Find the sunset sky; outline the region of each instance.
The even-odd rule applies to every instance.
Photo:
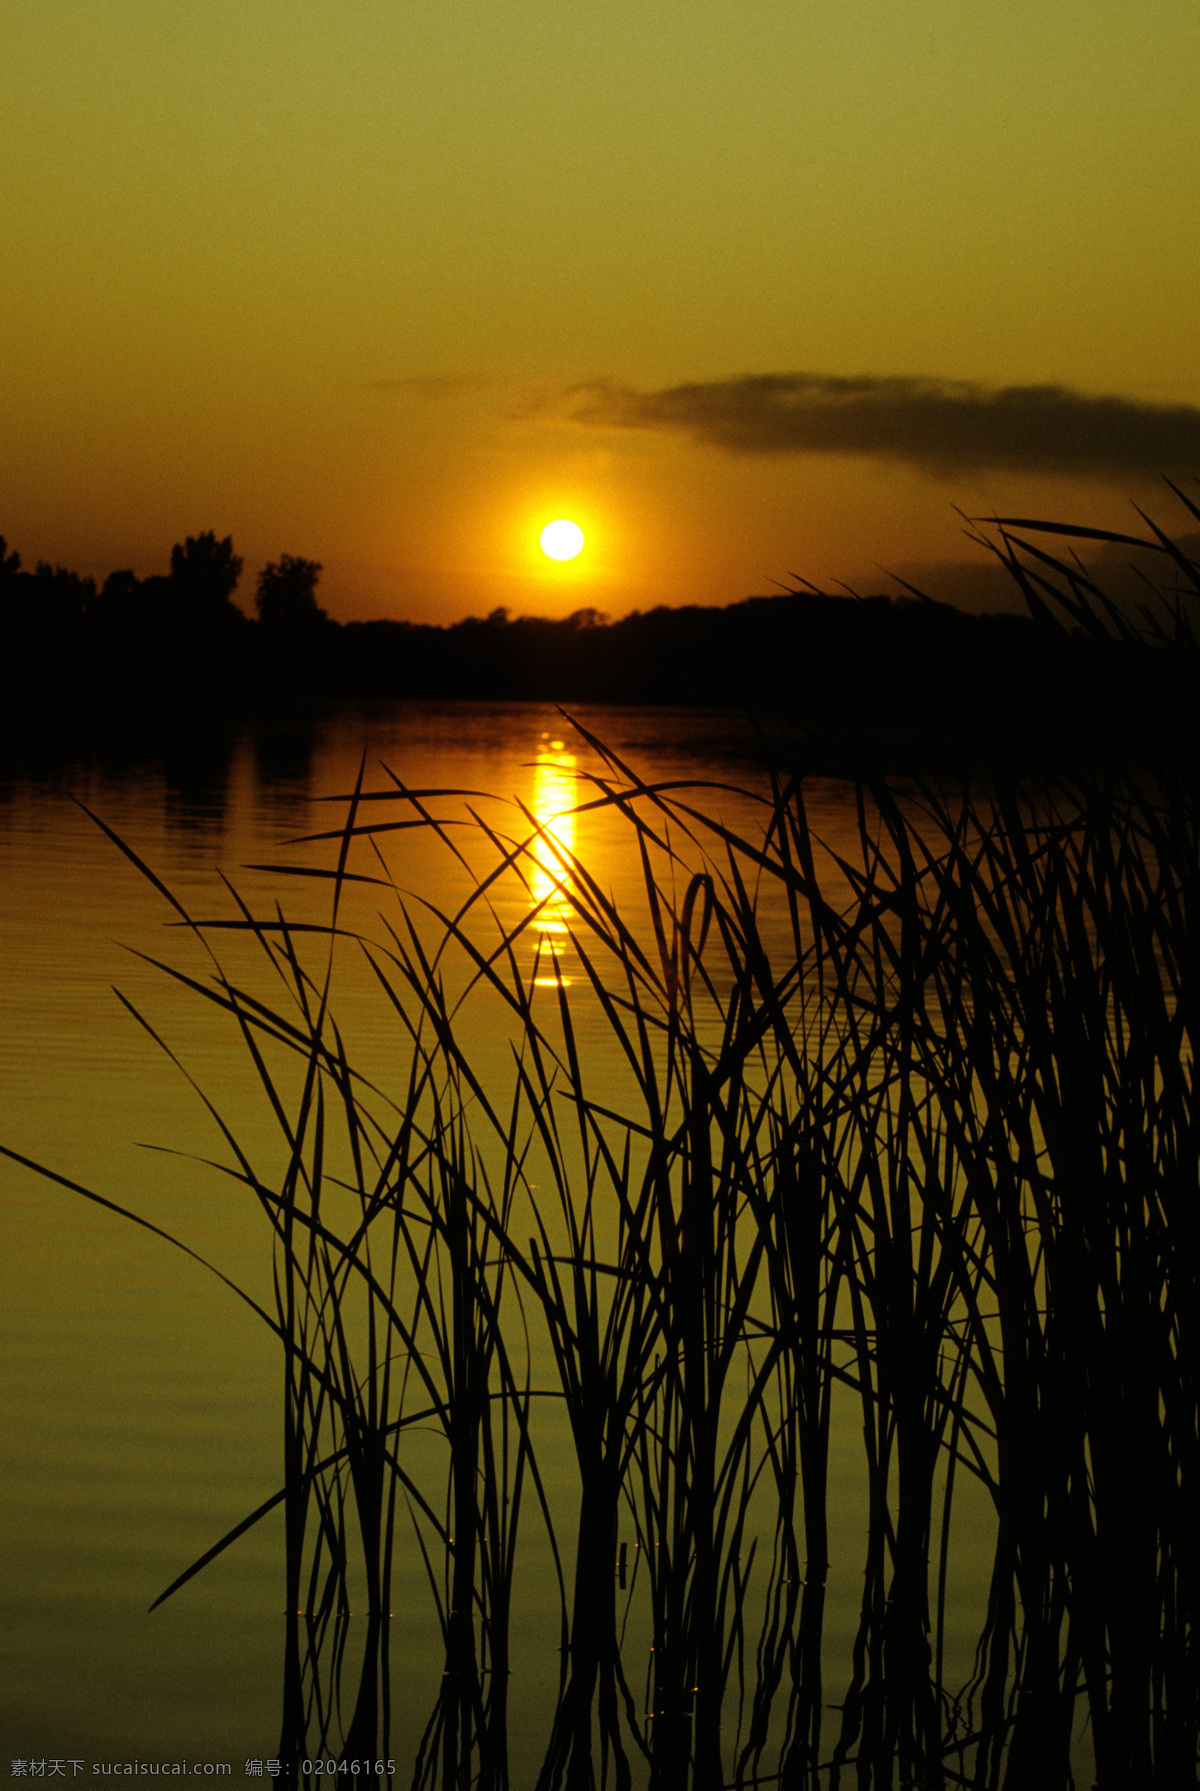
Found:
[[[209,528],[232,536],[250,572],[285,551],[324,562],[320,598],[334,614],[448,621],[503,605],[521,614],[735,601],[794,575],[880,590],[882,565],[949,590],[929,565],[972,557],[954,506],[1129,527],[1131,498],[1178,522],[1158,473],[1200,474],[1200,6],[1188,0],[475,0],[4,0],[0,338],[0,531],[21,554],[93,573],[165,571],[171,542]],[[556,516],[576,519],[588,538],[579,559],[555,565],[538,550],[540,528]]]

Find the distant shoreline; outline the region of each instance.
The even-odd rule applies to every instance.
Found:
[[[795,591],[721,607],[661,607],[612,622],[588,608],[559,621],[510,617],[503,609],[445,626],[382,620],[339,623],[316,606],[318,565],[288,557],[259,574],[258,619],[250,619],[231,599],[242,567],[230,544],[207,534],[174,549],[171,576],[138,581],[131,573],[113,574],[103,587],[57,567],[24,572],[0,542],[0,694],[8,739],[63,727],[171,729],[205,720],[361,700],[528,701],[739,710],[778,719],[812,737],[817,762],[845,766],[864,743],[887,760],[1001,753],[1030,760],[1138,738],[1196,699],[1194,658],[1142,640],[1119,640],[1008,612],[974,614],[918,596],[863,598]]]

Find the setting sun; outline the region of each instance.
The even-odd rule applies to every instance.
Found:
[[[563,518],[548,523],[540,534],[540,544],[543,552],[550,558],[557,561],[571,560],[578,556],[583,547],[585,538],[582,529],[574,522]]]

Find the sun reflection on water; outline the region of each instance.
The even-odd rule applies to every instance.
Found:
[[[531,809],[540,830],[531,847],[530,891],[537,914],[532,931],[540,954],[537,986],[567,986],[569,977],[555,973],[552,952],[562,952],[572,913],[567,893],[570,859],[575,850],[576,758],[562,740],[544,733],[537,749]]]

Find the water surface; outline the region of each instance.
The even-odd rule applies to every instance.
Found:
[[[577,854],[624,912],[642,912],[642,870],[627,820],[608,809],[569,813],[613,771],[554,708],[398,705],[201,733],[133,751],[95,745],[0,766],[0,919],[5,971],[0,998],[0,1141],[169,1230],[269,1304],[271,1256],[262,1216],[230,1180],[192,1160],[228,1157],[190,1075],[269,1175],[282,1156],[277,1127],[234,1029],[193,992],[145,960],[162,959],[202,981],[210,974],[202,944],[80,805],[111,827],[198,919],[237,917],[223,874],[259,918],[323,919],[329,890],[259,865],[330,864],[330,845],[287,843],[337,827],[362,766],[368,790],[390,788],[386,767],[412,789],[465,793],[424,798],[446,831],[399,830],[377,841],[388,872],[435,938],[435,911],[456,913],[499,842],[545,828],[524,886],[510,878],[492,892],[496,923],[509,928],[539,907],[518,948],[551,1002],[566,982],[595,1076],[619,1078],[618,1058],[566,936],[572,914],[560,891],[563,855]],[[235,1777],[277,1748],[282,1644],[282,1529],[269,1518],[153,1615],[146,1608],[179,1571],[281,1484],[278,1345],[252,1313],[192,1260],[77,1195],[6,1164],[0,1167],[9,1278],[4,1310],[3,1518],[10,1563],[3,1587],[3,1723],[12,1758],[231,1760]],[[579,715],[645,779],[708,782],[693,800],[747,838],[762,826],[767,782],[746,727],[713,713],[603,710]],[[533,1782],[558,1665],[552,1601],[535,1573],[513,1618],[522,1672],[514,1685],[513,1782]],[[392,1752],[410,1759],[441,1672],[417,1561],[400,1562],[392,1644],[402,1687]],[[349,940],[338,946],[335,1003],[354,1054],[381,1084],[403,1089],[404,1042],[361,953]],[[506,1074],[512,1028],[501,1005],[482,1003],[468,1027],[473,1057],[489,1074]],[[857,827],[852,798],[833,781],[810,786],[812,823],[835,848],[848,848]],[[382,910],[399,925],[394,897],[362,884],[347,895],[341,924],[387,942]],[[833,1467],[849,1563],[866,1518],[850,1458]],[[224,963],[265,990],[271,978],[253,940],[209,934]],[[859,1586],[851,1584],[829,1623],[849,1636]],[[355,866],[380,871],[364,841]],[[495,841],[482,839],[469,811],[486,819]]]

